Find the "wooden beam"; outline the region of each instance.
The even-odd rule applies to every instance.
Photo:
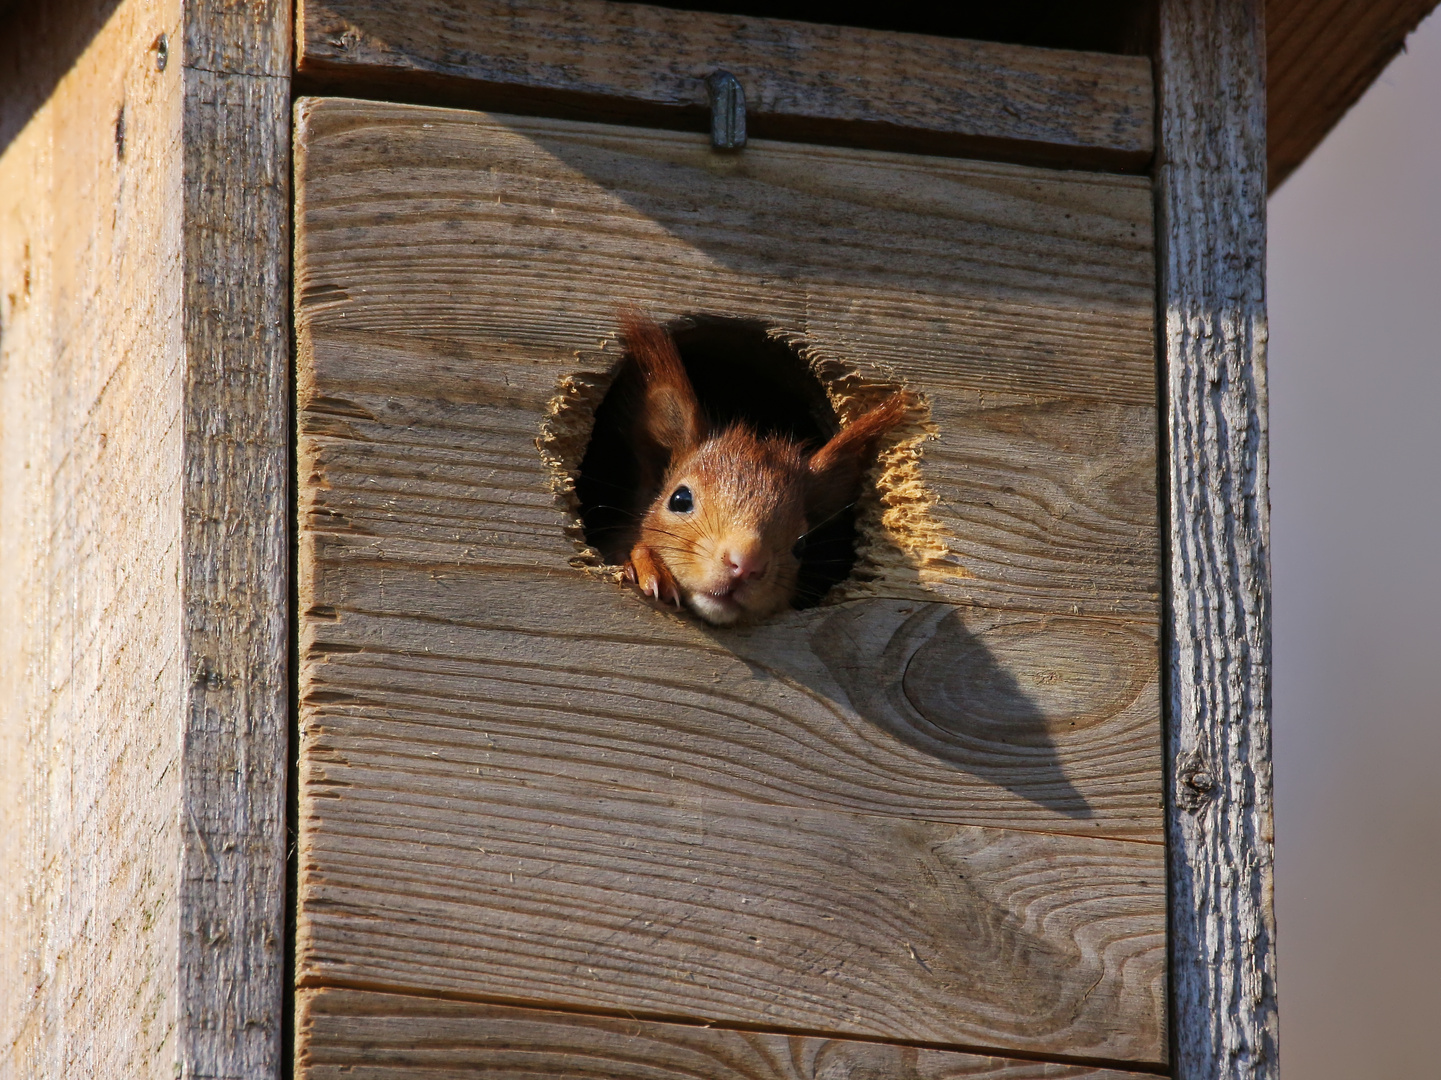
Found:
[[[0,673],[0,987],[0,1072],[19,1075],[278,1076],[285,978],[283,938],[287,683],[289,4],[81,0],[8,13],[0,49],[6,83],[0,96]]]
[[[1161,156],[1157,179],[1166,479],[1169,490],[1168,654],[1168,814],[1173,1061],[1177,1080],[1278,1076],[1270,741],[1271,646],[1268,540],[1265,260],[1265,84],[1262,0],[1162,0],[1158,49]]]
[[[75,1],[13,6],[0,23],[0,1075],[17,1077],[116,1076],[169,1080],[174,1076],[181,674],[176,645],[180,623],[179,506],[181,323],[178,144],[181,109],[180,65],[158,71],[153,41],[178,30],[179,6],[161,0]]]
[[[444,1080],[483,1075],[494,1080],[524,1080],[537,1076],[568,1080],[657,1080],[666,1076],[739,1080],[825,1080],[836,1077],[893,1077],[908,1080],[1142,1080],[1150,1074],[815,1036],[784,1035],[697,1025],[640,1021],[632,1017],[562,1012],[354,990],[326,989],[300,991],[298,1026],[301,1046],[296,1075],[304,1080],[339,1080],[361,1076],[368,1080]]]
[[[1275,189],[1301,164],[1404,46],[1405,39],[1436,5],[1436,0],[1267,0],[1268,132],[1268,164],[1270,187]]]
[[[284,995],[285,811],[289,718],[288,649],[290,73],[291,12],[288,0],[239,5],[213,0],[194,0],[185,6],[183,30],[183,448],[180,465],[183,721],[181,755],[181,879],[177,1049],[182,1077],[261,1077],[279,1075]]]
[[[1153,140],[1152,82],[1148,58],[1064,51],[592,0],[547,0],[521,5],[509,0],[484,0],[459,6],[430,0],[398,5],[378,0],[306,0],[301,5],[297,68],[305,90],[702,130],[707,122],[705,76],[722,67],[739,77],[747,97],[747,129],[755,136],[1133,171],[1149,164]]]

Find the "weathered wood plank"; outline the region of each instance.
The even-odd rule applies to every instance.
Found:
[[[185,5],[182,127],[184,344],[180,530],[182,610],[179,664],[184,681],[181,783],[177,1050],[181,1077],[255,1077],[279,1075],[286,970],[284,952],[288,682],[289,359],[290,57],[293,17],[289,0],[247,4],[193,0]]]
[[[435,425],[441,441],[470,426],[488,452],[473,475],[471,495],[534,506],[473,556],[527,563],[569,555],[554,510],[535,504],[540,463],[529,446],[541,400],[568,374],[603,380],[617,353],[600,347],[612,334],[616,302],[634,300],[660,313],[697,311],[765,318],[819,355],[915,384],[929,395],[940,439],[925,448],[926,475],[936,477],[938,545],[924,558],[876,550],[885,572],[870,590],[908,596],[907,577],[951,599],[1074,613],[1152,614],[1158,597],[1154,480],[1154,343],[1148,195],[1134,180],[789,145],[757,143],[738,161],[713,154],[694,136],[351,102],[302,103],[301,348],[336,404],[317,403],[306,433],[343,429],[352,442],[326,450],[336,486],[373,488],[382,502],[410,483],[416,465],[372,462],[392,421]],[[462,458],[437,445],[413,450],[464,484]],[[362,500],[349,508],[389,540]],[[492,402],[480,428],[469,402]]]
[[[328,730],[302,732],[303,788],[297,975],[301,986],[355,985],[798,1030],[1146,1063],[1165,1060],[1165,854],[1162,846],[945,825],[890,817],[801,810],[724,798],[671,799],[578,777],[552,790],[532,785],[526,773],[458,775],[447,746],[416,742],[403,727],[332,746]]]
[[[1164,0],[1159,48],[1163,165],[1158,177],[1169,487],[1168,735],[1172,969],[1177,1080],[1274,1077],[1278,1076],[1270,738],[1270,595],[1268,537],[1265,263],[1265,66],[1262,0]]]
[[[314,491],[306,510],[316,527],[366,535],[376,556],[514,566],[563,565],[576,555],[568,509],[547,496],[553,473],[534,446],[536,417],[544,415],[557,381],[581,367],[566,346],[585,344],[579,335],[545,348],[519,349],[490,341],[475,348],[487,361],[457,361],[454,345],[351,331],[313,331],[310,377],[325,382],[324,400],[307,397],[302,436],[309,467],[324,470],[326,485]],[[941,436],[924,447],[925,475],[937,500],[930,512],[942,548],[922,563],[893,545],[875,544],[867,557],[867,579],[846,586],[851,595],[927,596],[1062,612],[1153,614],[1158,588],[1153,412],[1147,407],[1093,401],[1029,400],[1013,395],[931,391],[931,407]],[[477,533],[474,517],[484,504],[493,508],[489,529]],[[608,335],[602,297],[595,297],[595,332]],[[608,360],[602,357],[584,364],[599,381]],[[923,367],[912,385],[937,387]],[[899,357],[888,367],[908,372],[920,368]],[[492,291],[483,301],[499,311],[505,300]],[[470,308],[478,299],[467,296],[457,306]]]
[[[448,746],[465,778],[474,764],[507,774],[542,762],[550,773],[531,782],[560,790],[577,778],[689,798],[720,794],[800,807],[828,807],[954,822],[1161,841],[1157,648],[1151,624],[957,609],[945,604],[874,600],[793,613],[760,627],[721,634],[647,607],[608,582],[582,577],[372,559],[364,545],[306,537],[303,640],[305,724],[328,746],[366,745],[376,732],[401,731],[419,743]]]
[[[483,0],[462,5],[421,0],[399,6],[374,0],[308,0],[301,4],[297,68],[309,88],[337,94],[369,85],[388,96],[519,112],[700,127],[708,114],[704,78],[720,67],[738,76],[747,94],[748,126],[753,135],[1089,167],[1143,169],[1152,154],[1153,92],[1148,58],[1046,49],[593,0],[544,0],[521,5],[510,0]]]
[[[829,1080],[838,1076],[924,1080],[1138,1080],[1146,1074],[808,1036],[790,1036],[614,1017],[547,1011],[361,991],[326,989],[299,992],[300,1053],[296,1074],[306,1080],[401,1080],[484,1075],[495,1080],[519,1080],[540,1075],[567,1080],[655,1080],[704,1077],[708,1080]]]
[[[1267,166],[1270,189],[1282,183],[1308,156],[1404,46],[1406,37],[1437,6],[1434,0],[1267,0],[1265,12],[1267,57]]]
[[[161,30],[176,31],[180,5],[156,0],[8,5],[0,16],[0,1074],[9,1077],[118,1076],[172,1080],[175,1060],[180,729],[183,675],[176,647],[181,610],[179,532],[181,313],[179,172],[171,152],[179,137],[182,93],[179,64],[157,72],[150,44]]]

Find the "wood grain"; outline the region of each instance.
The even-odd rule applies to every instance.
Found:
[[[352,986],[739,1024],[781,1032],[854,1035],[1157,1065],[1165,1059],[1163,850],[1159,831],[1151,257],[1146,186],[1130,179],[764,142],[722,161],[697,136],[346,101],[304,100],[298,105],[297,267],[301,808],[297,974],[302,987]],[[762,316],[854,383],[902,378],[927,392],[938,437],[924,463],[972,566],[873,562],[868,579],[826,605],[741,631],[716,631],[663,611],[580,565],[570,513],[540,448],[585,436],[541,431],[553,398],[570,375],[601,382],[617,356],[611,326],[622,298],[656,311]]]
[[[720,67],[738,76],[747,96],[747,123],[752,135],[1096,168],[1141,169],[1150,160],[1153,136],[1152,85],[1148,58],[1046,49],[595,0],[480,0],[462,5],[422,0],[399,6],[370,0],[308,0],[300,5],[299,74],[309,89],[341,94],[372,87],[385,97],[581,118],[703,128],[708,112],[704,78]]]
[[[306,722],[328,746],[366,745],[377,725],[505,773],[544,764],[530,782],[560,791],[579,778],[684,798],[711,796],[1160,842],[1157,646],[1149,623],[959,610],[944,604],[872,600],[800,612],[751,630],[718,634],[649,607],[610,583],[586,577],[373,559],[362,545],[307,537],[306,620],[302,633]]]
[[[182,92],[179,65],[158,73],[149,46],[160,30],[176,33],[179,4],[128,0],[8,6],[0,18],[0,417],[0,1074],[9,1077],[120,1076],[172,1080],[176,1056],[180,794],[178,772],[184,675],[176,649],[179,623],[182,289],[178,274],[182,198],[177,161]]]
[[[1177,1079],[1278,1077],[1270,728],[1271,668],[1265,274],[1265,75],[1261,0],[1166,0],[1161,9],[1161,133],[1165,164],[1158,177],[1166,387],[1169,490],[1168,733],[1171,964]]]
[[[1142,1060],[1159,1053],[1161,847],[938,825],[919,816],[990,819],[1077,832],[1092,825],[1071,786],[1083,784],[1110,826],[1126,821],[1115,793],[1131,745],[1154,738],[1154,723],[1104,743],[1120,724],[1102,722],[1089,758],[1061,733],[1089,719],[1056,709],[1044,725],[985,705],[1015,703],[1011,671],[1053,688],[1056,660],[1085,644],[1088,627],[997,622],[994,659],[955,645],[964,630],[941,604],[912,616],[872,605],[793,616],[814,622],[811,656],[797,656],[788,625],[757,628],[751,641],[705,641],[698,627],[630,605],[608,582],[551,582],[367,562],[344,574],[322,555],[315,574],[350,606],[309,608],[302,673],[302,847],[298,973],[303,984],[354,983],[825,1030]],[[1052,877],[997,880],[982,893],[948,891],[981,870],[931,858],[979,843],[999,845],[972,856],[992,867],[1054,867]],[[1070,678],[1094,680],[1090,702],[1135,691],[1081,651]],[[1144,635],[1135,635],[1131,677],[1147,679],[1155,661]],[[892,683],[847,715],[838,678],[857,696],[888,675]],[[919,952],[923,972],[895,959],[889,933]],[[1160,786],[1127,783],[1137,818]],[[746,896],[767,898],[756,920],[734,921],[720,906],[747,913]],[[1101,1015],[1110,1040],[1078,1051]],[[983,704],[974,685],[988,678],[1002,687]],[[875,623],[893,634],[890,650],[876,642]],[[1116,961],[1121,971],[1094,968],[1093,955]],[[1084,1008],[1073,999],[1077,982],[1091,988]],[[1096,763],[1085,783],[1074,757]],[[841,949],[845,965],[815,967]],[[379,603],[411,617],[374,616]],[[1081,698],[1062,689],[1047,705]]]
[[[926,448],[945,548],[920,565],[894,552],[870,591],[1074,613],[1153,615],[1158,595],[1154,478],[1154,373],[1148,196],[1134,179],[778,144],[755,144],[739,159],[714,155],[697,136],[353,102],[311,101],[299,108],[303,170],[299,338],[324,391],[306,433],[352,435],[327,461],[335,484],[395,499],[421,460],[463,470],[462,459],[438,445],[413,450],[397,476],[386,476],[381,428],[418,393],[446,431],[475,422],[468,402],[487,402],[487,458],[470,494],[514,503],[507,528],[463,540],[475,557],[528,565],[572,555],[543,493],[530,441],[540,406],[567,374],[602,378],[615,361],[612,332],[616,302],[633,300],[660,314],[700,311],[765,319],[822,359],[925,388],[941,438]],[[347,508],[390,545],[364,497]]]
[[[289,6],[129,2],[46,4],[4,15],[4,157],[0,167],[0,400],[0,641],[0,724],[5,742],[3,993],[4,1074],[32,1076],[264,1076],[278,1073],[283,978],[284,786],[286,771],[286,320]]]
[[[1270,189],[1280,185],[1307,157],[1403,48],[1406,38],[1437,5],[1434,0],[1269,0],[1265,7],[1267,67],[1267,164]]]
[[[297,975],[300,986],[350,985],[734,1024],[1156,1064],[1165,1058],[1164,850],[1159,846],[776,806],[721,796],[675,799],[576,776],[549,788],[532,784],[524,772],[461,771],[445,746],[414,741],[404,729],[372,725],[367,740],[339,740],[308,726],[302,733],[303,789]],[[528,773],[551,768],[536,758]]]
[[[726,652],[749,638],[722,636],[720,647],[685,621],[639,608],[633,594],[570,569],[577,549],[534,444],[537,420],[586,337],[559,337],[525,308],[538,294],[524,285],[518,299],[500,280],[460,289],[460,275],[490,274],[492,222],[484,218],[465,231],[448,225],[425,251],[448,244],[456,281],[422,299],[414,234],[404,241],[345,192],[384,193],[308,125],[302,128],[300,440],[303,610],[325,613],[301,629],[316,695],[366,687],[387,710],[401,707],[406,664],[443,634],[453,669],[418,674],[405,699],[418,723],[494,722],[526,701],[553,713],[600,672],[588,658],[601,625],[612,644],[605,664],[630,672],[640,709],[607,701],[586,738],[606,740],[620,708],[637,722],[632,745],[643,748],[659,701],[642,684],[661,670],[686,679],[696,649],[712,655],[690,688],[690,733],[716,731],[698,760],[733,761],[735,791],[766,799],[820,798],[853,809],[902,808],[916,816],[1159,840],[1159,784],[1150,615],[1155,599],[1141,591],[1136,620],[1074,620],[1069,612],[1096,607],[1097,577],[1131,571],[1142,588],[1158,559],[1134,534],[1154,533],[1155,511],[1150,420],[1141,408],[1094,401],[1029,401],[997,394],[1005,404],[988,407],[977,392],[931,393],[943,436],[933,451],[941,519],[968,550],[989,551],[1001,582],[910,570],[894,565],[843,595],[887,600],[842,616],[796,617],[759,634],[746,664],[784,656],[780,683],[753,680]],[[868,689],[893,685],[902,669],[857,677],[823,658],[857,636],[901,665],[937,634],[957,648],[963,640],[999,684],[989,707],[1027,727],[1029,764],[1000,747],[1013,729],[971,742],[958,776],[954,751],[918,734],[931,723],[912,708]],[[962,619],[934,602],[957,594],[1001,596],[1014,608],[1052,610],[1062,619]],[[587,219],[570,212],[576,238],[559,229],[536,230],[535,259],[593,258]],[[781,725],[758,772],[736,757],[752,726],[773,715]],[[434,110],[410,109],[411,125],[454,123],[445,144],[496,125]],[[575,323],[579,283],[568,278],[547,301],[560,323]],[[834,773],[820,783],[792,746],[797,724]],[[608,333],[612,313],[605,293],[591,300],[597,335]],[[396,193],[383,213],[414,223],[413,199]],[[741,687],[741,701],[707,700],[721,677]],[[355,108],[340,109],[338,124],[351,148]],[[1010,657],[1022,678],[1006,675],[995,656],[1030,641]],[[520,640],[539,666],[510,670]],[[467,349],[443,335],[474,338],[476,325],[496,328]],[[1019,578],[1017,551],[1031,552],[1030,581]],[[451,701],[428,710],[425,697],[439,692]],[[556,753],[526,741],[520,754]],[[753,290],[756,306],[770,303],[768,291]],[[585,125],[559,127],[595,139]],[[516,606],[517,589],[534,602]]]
[[[182,127],[184,346],[181,482],[180,581],[183,598],[179,660],[184,684],[181,784],[177,1049],[182,1077],[279,1075],[285,986],[286,793],[289,737],[289,377],[290,59],[293,11],[288,0],[239,5],[207,0],[185,5]]]
[[[808,1036],[793,1036],[530,1009],[350,990],[303,990],[299,996],[299,1030],[303,1048],[296,1074],[306,1080],[406,1080],[410,1078],[484,1075],[499,1080],[518,1080],[541,1075],[569,1080],[652,1080],[705,1077],[709,1080],[883,1080],[1138,1080],[1146,1074]]]

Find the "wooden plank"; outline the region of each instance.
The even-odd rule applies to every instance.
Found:
[[[1153,1064],[1165,1061],[1165,872],[1162,846],[930,823],[893,817],[802,810],[724,797],[674,799],[579,776],[551,789],[532,785],[526,773],[457,775],[446,748],[373,727],[369,741],[338,740],[307,725],[302,734],[302,798],[297,985],[347,985],[788,1030]]]
[[[705,1077],[709,1080],[826,1080],[837,1077],[924,1080],[1138,1080],[1147,1074],[808,1036],[793,1036],[530,1009],[360,991],[324,989],[303,991],[299,995],[301,1053],[296,1074],[306,1080],[401,1080],[484,1075],[495,1080],[519,1080],[540,1075],[567,1080],[652,1080]]]
[[[241,5],[205,0],[185,4],[182,125],[184,342],[182,441],[179,476],[182,611],[179,664],[184,684],[181,784],[177,1054],[183,1077],[279,1076],[286,975],[284,945],[289,699],[288,655],[289,379],[290,56],[293,14],[288,0]]]
[[[1268,175],[1271,189],[1283,182],[1307,157],[1403,48],[1406,38],[1437,5],[1434,0],[1266,0]]]
[[[461,5],[424,0],[399,6],[374,0],[306,0],[301,5],[297,69],[309,92],[346,93],[372,87],[378,97],[700,129],[708,113],[704,78],[720,67],[738,76],[746,92],[749,129],[753,135],[1081,167],[1139,170],[1152,153],[1152,86],[1149,59],[1011,45],[594,0],[549,0],[521,5],[509,0],[481,0]]]
[[[181,190],[175,157],[182,108],[179,64],[157,72],[151,45],[158,32],[178,25],[179,5],[158,0],[10,5],[0,18],[0,1075],[18,1077],[120,1076],[167,1080],[175,1075],[180,716],[183,675],[176,647],[181,608],[178,485],[182,293],[177,275]]]
[[[1166,385],[1169,510],[1168,715],[1171,974],[1177,1080],[1223,1077],[1273,1078],[1278,1075],[1270,739],[1271,648],[1268,537],[1265,261],[1265,75],[1261,0],[1165,0],[1161,7],[1159,59],[1163,157],[1158,198]]]
[[[565,327],[550,348],[515,349],[494,336],[473,346],[496,363],[457,363],[453,346],[402,335],[331,329],[353,316],[379,323],[365,308],[396,303],[375,286],[313,337],[313,378],[325,381],[327,401],[309,403],[306,450],[325,471],[329,487],[316,491],[308,514],[331,515],[343,499],[346,531],[365,535],[375,555],[518,566],[567,564],[580,550],[568,532],[569,512],[546,495],[553,478],[546,461],[535,452],[535,416],[544,416],[558,380],[575,373],[600,382],[613,354],[578,361],[572,354],[585,345],[584,327]],[[1143,406],[1090,401],[1036,400],[960,389],[932,393],[932,416],[941,426],[940,439],[925,446],[926,474],[937,500],[930,512],[938,548],[925,563],[890,543],[875,544],[867,557],[866,579],[846,586],[850,595],[931,596],[1060,612],[1155,615],[1158,587],[1153,413]],[[468,525],[477,499],[506,508],[506,527],[475,533]],[[504,307],[502,293],[456,295],[457,315]],[[918,371],[914,384],[944,387],[943,376],[901,353],[902,370]],[[611,333],[603,295],[592,297],[593,336]],[[395,510],[407,504],[429,516],[423,528]],[[770,302],[774,292],[753,290],[756,306]],[[736,289],[730,301],[738,310],[750,297]],[[480,459],[462,449],[466,442],[485,449]],[[895,323],[881,323],[880,332],[899,337]]]
[[[879,543],[868,594],[949,599],[1060,612],[1152,616],[1158,601],[1154,479],[1154,345],[1149,197],[1145,183],[1125,178],[756,142],[740,160],[713,154],[697,136],[327,99],[302,103],[301,349],[337,404],[316,404],[317,422],[354,437],[327,462],[341,485],[410,484],[364,456],[390,440],[383,429],[414,395],[427,400],[409,420],[464,426],[469,402],[494,403],[485,420],[510,434],[486,439],[485,472],[470,476],[517,509],[507,530],[465,540],[447,554],[529,565],[575,555],[539,485],[541,464],[530,445],[541,404],[567,375],[601,383],[613,363],[614,305],[628,299],[665,314],[699,311],[763,318],[817,356],[871,379],[900,377],[926,389],[940,438],[924,448],[926,476],[936,476],[935,541],[923,554]],[[363,502],[350,506],[388,552],[399,547]],[[442,445],[411,451],[439,463]]]
[[[718,636],[670,614],[651,611],[609,582],[583,577],[373,559],[360,547],[307,537],[302,689],[307,729],[332,753],[348,758],[394,730],[422,744],[449,746],[464,784],[476,765],[505,776],[545,763],[530,783],[563,792],[574,779],[589,779],[684,799],[716,796],[954,822],[1161,841],[1157,649],[1152,624],[958,609],[946,604],[869,600],[790,614],[762,626]]]

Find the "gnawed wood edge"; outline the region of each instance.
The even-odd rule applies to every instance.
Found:
[[[483,1075],[501,1080],[541,1075],[570,1080],[659,1080],[664,1077],[708,1077],[717,1080],[820,1080],[831,1077],[890,1077],[905,1080],[1134,1080],[1150,1074],[814,1036],[779,1034],[584,1013],[564,1012],[361,990],[322,988],[298,992],[298,1026],[302,1039],[296,1074],[304,1080],[362,1077],[366,1080],[399,1080]]]
[[[1158,216],[1168,498],[1168,817],[1173,1059],[1177,1080],[1278,1077],[1270,720],[1271,670],[1265,275],[1266,117],[1263,0],[1163,0],[1158,48],[1162,156],[1158,173]]]
[[[356,94],[430,103],[709,130],[705,77],[720,67],[737,76],[747,96],[747,127],[753,136],[996,158],[1045,164],[1133,171],[1146,167],[1153,150],[1153,89],[1148,58],[1047,49],[593,0],[545,0],[520,6],[506,0],[476,0],[461,7],[422,0],[400,6],[368,0],[310,0],[299,4],[298,76],[308,92]]]
[[[287,0],[240,6],[204,0],[186,5],[184,20],[183,187],[184,391],[181,649],[186,680],[181,757],[182,774],[178,1052],[183,1077],[262,1077],[279,1075],[284,994],[285,816],[288,734],[288,563],[290,78],[291,10]]]

